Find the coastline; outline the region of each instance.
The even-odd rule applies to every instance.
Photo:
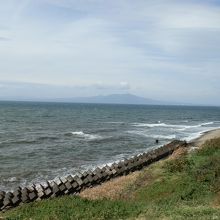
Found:
[[[21,203],[26,203],[37,200],[41,200],[45,198],[56,197],[67,194],[78,193],[80,197],[82,197],[93,200],[102,198],[117,199],[126,186],[131,185],[137,181],[143,173],[148,172],[152,167],[160,165],[164,161],[180,157],[188,152],[193,148],[199,148],[207,140],[220,137],[220,129],[216,129],[211,131],[205,132],[198,138],[190,142],[174,140],[168,144],[156,149],[151,152],[141,154],[132,158],[121,161],[117,164],[115,163],[110,166],[106,166],[102,168],[97,168],[93,171],[89,170],[78,176],[69,176],[57,179],[56,181],[48,181],[43,184],[24,187],[18,189],[19,193],[23,197],[17,196],[17,191],[7,192],[2,191],[1,200],[1,211],[6,210],[11,207],[15,207]],[[156,164],[152,166],[148,166],[151,164]]]
[[[175,140],[170,143],[161,147],[157,148],[150,152],[137,155],[128,159],[114,163],[110,166],[107,165],[101,168],[99,167],[93,170],[89,170],[78,174],[73,176],[71,175],[64,177],[57,178],[56,180],[43,182],[39,184],[35,184],[24,187],[18,186],[15,190],[10,192],[4,191],[0,191],[0,211],[5,211],[20,205],[20,204],[32,202],[50,198],[60,197],[66,195],[73,194],[77,194],[81,192],[86,189],[90,188],[121,176],[127,176],[130,172],[138,171],[145,167],[149,166],[149,165],[165,158],[173,153],[177,149],[187,146],[187,142]]]
[[[211,139],[218,138],[220,137],[220,128],[218,128],[213,130],[207,131],[202,133],[200,137],[197,138],[190,141],[189,144],[195,145],[197,147],[201,147],[206,141]]]
[[[140,171],[136,171],[125,176],[118,177],[114,179],[108,181],[100,185],[94,186],[96,187],[86,189],[79,194],[80,197],[85,198],[90,200],[105,199],[105,198],[110,199],[115,199],[119,198],[122,191],[129,185],[131,185],[140,178],[140,175],[145,171],[141,170]],[[220,128],[208,131],[202,133],[201,136],[188,142],[190,148],[193,145],[197,148],[201,147],[206,141],[216,138],[220,138]],[[167,159],[175,158],[181,156],[186,150],[182,148],[178,149],[171,154]],[[156,162],[160,164],[161,161]],[[148,169],[147,167],[143,170]]]
[[[194,217],[197,219],[220,219],[220,213],[219,176],[214,174],[219,173],[220,155],[220,137],[220,129],[216,129],[202,134],[200,138],[198,138],[193,142],[202,144],[206,140],[211,140],[202,145],[203,150],[190,143],[178,146],[167,156],[149,166],[128,175],[127,174],[105,182],[101,182],[99,186],[86,189],[76,196],[64,196],[30,204],[25,204],[11,211],[2,212],[3,219],[12,219],[22,216],[22,219],[65,219],[69,218],[96,219],[111,219],[114,213],[114,219],[144,219],[149,216],[152,219],[181,219]],[[194,148],[194,153],[190,153],[192,148]],[[171,146],[166,146],[165,150]],[[4,199],[4,203],[9,200]],[[45,192],[49,193],[48,188]]]

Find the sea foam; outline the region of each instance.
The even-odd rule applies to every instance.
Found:
[[[102,136],[94,134],[89,134],[85,133],[82,131],[74,131],[76,132],[71,132],[72,135],[82,138],[88,139],[89,140],[102,139]]]
[[[178,125],[174,124],[158,123],[133,123],[132,125],[136,127],[147,127],[151,128],[158,127],[162,127],[175,128],[179,128],[180,130],[183,129],[195,128],[205,126],[214,124],[214,122],[205,122],[207,123],[203,123],[196,125]]]
[[[132,131],[127,131],[127,133],[139,135],[150,138],[159,139],[164,139],[171,140],[176,138],[176,135],[173,134],[169,135],[163,135],[151,134],[147,134],[143,131],[131,130]]]

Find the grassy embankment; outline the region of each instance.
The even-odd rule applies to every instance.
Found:
[[[211,219],[215,220],[220,219],[220,138],[205,142],[204,147],[194,153],[184,154],[179,157],[158,162],[143,170],[132,184],[128,184],[117,196],[119,197],[113,200],[107,199],[93,200],[93,201],[77,197],[69,196],[37,202],[19,207],[2,214],[5,219],[54,219],[145,219]]]

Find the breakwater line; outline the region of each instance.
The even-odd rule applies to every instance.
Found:
[[[149,152],[140,154],[111,165],[109,166],[107,165],[101,168],[99,167],[93,170],[88,170],[81,174],[78,174],[74,176],[70,175],[66,177],[58,178],[52,181],[48,181],[41,184],[35,184],[25,187],[17,187],[14,191],[10,192],[0,191],[0,211],[4,211],[17,206],[27,203],[35,201],[39,201],[44,199],[58,197],[64,195],[72,195],[77,194],[83,190],[90,187],[97,185],[116,177],[129,174],[130,173],[141,169],[172,154],[174,151],[180,147],[186,147],[187,145],[186,141],[181,141],[175,140],[170,143],[159,148],[153,150]]]

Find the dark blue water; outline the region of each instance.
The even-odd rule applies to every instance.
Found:
[[[155,145],[155,139],[159,139],[160,145],[169,142],[173,139],[182,139],[189,140],[198,137],[202,132],[220,127],[220,108],[214,107],[161,106],[110,105],[86,104],[44,103],[0,102],[0,160],[1,164],[0,173],[0,189],[4,190],[8,190],[19,185],[23,185],[44,180],[54,179],[56,177],[75,173],[99,165],[112,162],[142,152],[146,151],[159,145]]]

